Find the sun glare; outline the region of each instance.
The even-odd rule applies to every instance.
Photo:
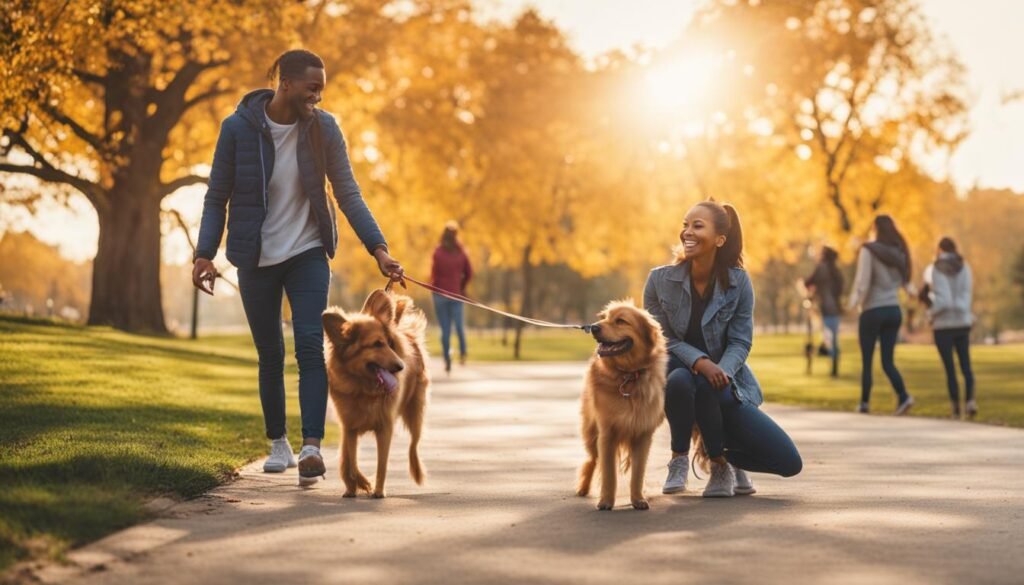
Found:
[[[676,61],[652,66],[645,76],[647,96],[653,106],[662,109],[677,109],[691,107],[699,103],[707,94],[711,86],[718,63],[716,58],[708,54],[694,54]]]

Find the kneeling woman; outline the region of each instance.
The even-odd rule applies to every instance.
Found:
[[[660,323],[667,341],[670,357],[664,409],[670,425],[672,456],[663,493],[679,493],[686,488],[691,437],[695,422],[700,431],[706,456],[710,461],[711,475],[703,495],[707,497],[724,497],[755,492],[753,485],[745,471],[770,473],[790,478],[802,469],[802,460],[790,437],[770,418],[757,408],[763,402],[761,388],[746,362],[752,344],[754,295],[751,280],[742,266],[742,232],[735,208],[708,201],[697,204],[686,215],[680,237],[682,245],[673,264],[652,270],[645,286],[644,306]]]

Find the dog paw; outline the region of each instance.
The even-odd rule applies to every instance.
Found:
[[[371,494],[374,499],[382,499],[386,497],[385,493],[382,491],[375,491]]]
[[[356,497],[356,491],[354,490],[347,490],[343,493],[343,497],[348,498],[352,498]]]
[[[596,508],[601,511],[612,510],[614,506],[614,500],[607,500],[609,501],[602,500],[597,504]]]
[[[634,509],[641,510],[648,510],[650,507],[648,501],[645,499],[636,499],[632,501],[632,505]]]
[[[589,489],[583,490],[585,489],[577,489],[575,493],[578,497],[587,497],[589,494]]]

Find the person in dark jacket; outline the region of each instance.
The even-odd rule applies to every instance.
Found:
[[[458,224],[453,220],[446,223],[439,245],[435,250],[432,257],[431,284],[447,292],[465,296],[466,287],[471,279],[473,272],[469,258],[458,238]],[[451,371],[450,342],[451,331],[453,324],[458,337],[460,354],[460,363],[464,365],[467,355],[467,347],[463,319],[463,303],[447,298],[435,292],[433,298],[436,315],[441,328],[441,340],[446,373]]]
[[[840,299],[844,286],[844,279],[837,266],[838,252],[829,246],[823,246],[818,263],[814,271],[804,282],[805,286],[814,293],[824,326],[829,335],[829,354],[832,359],[831,377],[838,377],[839,349],[838,337],[841,313]]]
[[[382,274],[396,280],[404,274],[400,263],[389,255],[387,244],[355,181],[340,128],[331,115],[317,108],[326,84],[325,66],[318,56],[302,49],[282,53],[270,70],[271,79],[278,77],[277,90],[261,89],[245,95],[234,113],[223,121],[211,169],[194,260],[193,285],[212,295],[216,272],[213,263],[227,224],[226,256],[237,269],[240,294],[259,359],[259,389],[267,436],[272,441],[271,454],[264,466],[265,472],[281,472],[298,465],[300,485],[310,485],[326,472],[319,448],[324,434],[327,400],[327,386],[321,314],[326,309],[330,276],[328,260],[335,255],[338,240],[337,223],[324,178],[328,179],[339,207],[369,253],[373,255]],[[284,362],[281,304],[283,294],[290,302],[298,370],[303,442],[297,464],[286,434],[285,417]]]

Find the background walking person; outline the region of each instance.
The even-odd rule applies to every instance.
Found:
[[[862,392],[858,412],[868,413],[873,379],[872,367],[875,344],[880,344],[882,367],[897,396],[896,415],[905,414],[914,403],[913,397],[908,394],[903,379],[894,362],[894,352],[902,321],[902,313],[899,303],[899,288],[905,288],[910,295],[914,295],[909,280],[911,261],[907,243],[890,215],[880,215],[875,218],[873,226],[873,239],[861,248],[858,259],[857,271],[848,305],[852,309],[861,306],[858,335],[862,357]]]
[[[944,237],[939,242],[935,261],[927,267],[924,273],[925,286],[920,299],[928,306],[928,315],[932,325],[935,343],[945,369],[948,390],[951,403],[951,413],[954,418],[961,418],[958,382],[953,355],[955,350],[964,379],[965,389],[965,409],[967,416],[973,418],[977,413],[975,398],[975,381],[971,366],[969,346],[971,328],[975,319],[971,310],[973,278],[972,271],[958,252],[955,242],[950,237]]]
[[[452,219],[446,223],[439,245],[433,253],[431,276],[431,284],[447,292],[463,295],[473,274],[471,263],[458,237],[459,225]],[[441,340],[446,373],[451,371],[450,337],[453,324],[459,341],[460,363],[464,365],[467,355],[467,346],[464,328],[463,303],[446,298],[433,292],[433,299],[436,315],[441,328]]]
[[[860,319],[857,333],[860,343],[861,370],[860,375],[860,405],[856,411],[866,414],[870,409],[872,373],[871,368],[876,343],[882,346],[882,368],[896,392],[896,415],[906,414],[913,404],[913,397],[907,391],[895,362],[896,343],[903,320],[903,315],[899,305],[899,288],[905,288],[909,294],[913,294],[910,284],[910,252],[892,217],[888,215],[880,215],[874,219],[872,240],[863,246],[857,259],[857,275],[854,279],[849,304],[850,309],[860,306]]]
[[[828,338],[829,354],[832,359],[831,377],[838,377],[839,352],[839,331],[841,312],[840,298],[844,287],[844,279],[837,266],[838,252],[829,246],[823,246],[818,263],[814,271],[804,282],[805,286],[813,293],[822,317],[823,325]]]

